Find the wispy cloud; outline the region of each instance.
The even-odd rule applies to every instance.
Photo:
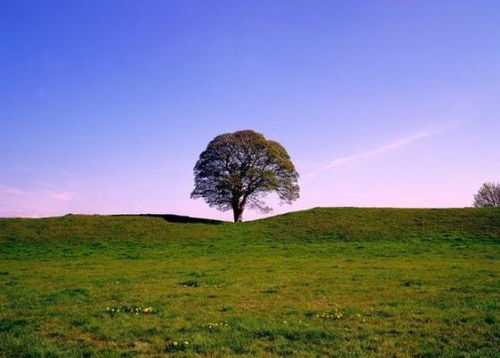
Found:
[[[5,185],[0,184],[0,199],[2,212],[0,212],[0,216],[29,216],[33,217],[50,215],[67,210],[69,205],[77,199],[78,193],[74,191],[52,188],[48,189],[37,186],[29,188],[22,188]]]
[[[60,191],[54,190],[40,189],[36,189],[28,190],[10,186],[0,185],[0,196],[6,196],[29,197],[46,197],[58,201],[70,201],[74,199],[77,193],[73,191]]]
[[[54,191],[46,191],[47,195],[51,198],[58,201],[71,201],[75,198],[76,194],[76,192],[70,191],[58,191],[60,192]]]
[[[364,151],[358,153],[337,158],[325,165],[317,168],[306,174],[305,177],[311,178],[324,171],[344,165],[348,163],[360,160],[368,159],[389,151],[393,151],[413,143],[442,133],[443,132],[433,132],[421,131],[412,136],[399,139],[393,142],[383,145],[379,147]]]
[[[18,188],[6,186],[4,185],[0,185],[0,194],[19,196],[25,196],[27,193],[23,190]]]

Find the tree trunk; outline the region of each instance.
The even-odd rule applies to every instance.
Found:
[[[243,207],[235,206],[233,206],[234,222],[242,222],[243,212]]]

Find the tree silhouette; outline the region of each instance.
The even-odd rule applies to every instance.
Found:
[[[500,183],[495,184],[491,182],[487,182],[482,185],[477,194],[474,195],[474,207],[500,207]]]
[[[242,214],[246,206],[265,212],[273,210],[262,201],[267,193],[276,192],[281,201],[288,204],[299,198],[298,174],[286,150],[278,142],[266,139],[262,134],[249,130],[243,130],[232,133],[227,133],[216,136],[201,154],[194,168],[195,182],[195,187],[191,195],[192,199],[203,198],[211,206],[223,211],[232,209],[235,223],[242,221]]]

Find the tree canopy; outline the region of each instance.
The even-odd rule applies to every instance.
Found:
[[[195,182],[195,187],[191,195],[192,199],[202,198],[211,206],[223,211],[233,209],[234,221],[242,221],[242,215],[245,207],[257,209],[264,213],[272,210],[263,200],[267,193],[276,192],[281,201],[289,204],[299,197],[298,174],[285,148],[276,141],[268,140],[261,134],[251,130],[244,130],[231,133],[227,133],[216,136],[201,154],[194,168]]]
[[[474,207],[500,207],[500,183],[496,184],[491,182],[485,182],[481,187],[478,192],[474,196]]]

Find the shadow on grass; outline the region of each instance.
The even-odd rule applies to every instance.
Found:
[[[119,214],[111,216],[125,216],[148,217],[161,218],[167,222],[176,223],[197,223],[214,225],[218,225],[223,223],[223,221],[217,220],[208,219],[177,215],[169,214]]]

